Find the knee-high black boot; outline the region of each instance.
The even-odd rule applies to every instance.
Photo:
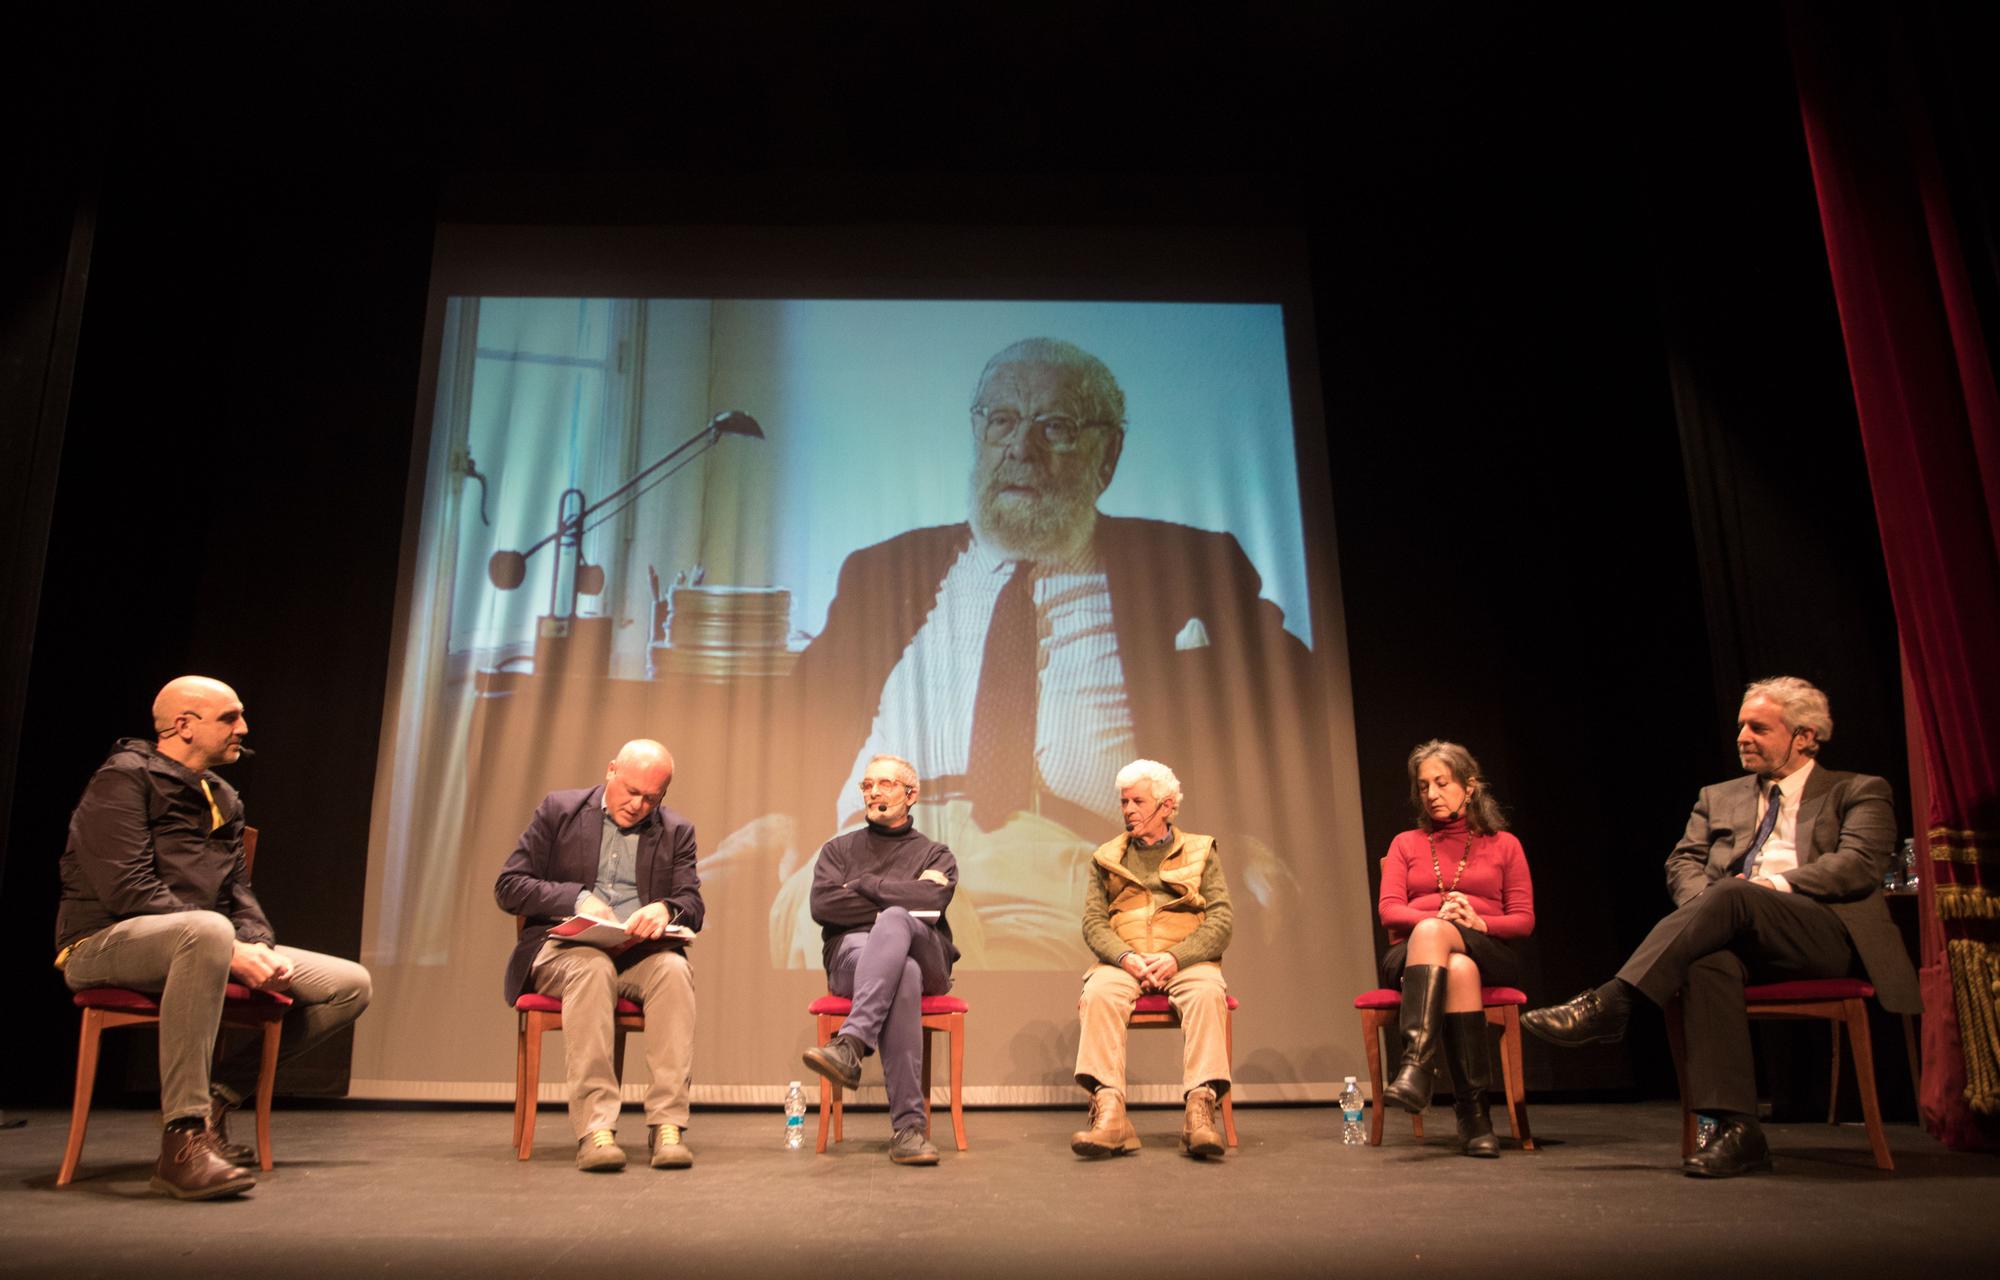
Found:
[[[1490,1121],[1486,1093],[1491,1083],[1491,1074],[1486,1016],[1483,1011],[1445,1014],[1445,1056],[1452,1085],[1455,1113],[1462,1154],[1473,1157],[1492,1158],[1499,1155],[1499,1145]]]
[[[1410,965],[1403,972],[1399,1031],[1402,1053],[1400,1069],[1384,1090],[1384,1096],[1410,1113],[1420,1112],[1429,1105],[1438,1051],[1447,975],[1444,966]]]

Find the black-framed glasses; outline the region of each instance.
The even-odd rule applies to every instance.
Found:
[[[1037,438],[1052,452],[1069,452],[1078,449],[1085,431],[1116,425],[1107,421],[1083,420],[1060,414],[1042,414],[1030,418],[1014,410],[976,405],[971,412],[973,429],[984,444],[1003,445],[1011,441],[1024,422],[1029,424],[1031,438]]]

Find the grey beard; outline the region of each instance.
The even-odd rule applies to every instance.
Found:
[[[1022,507],[999,502],[995,486],[981,489],[976,481],[972,507],[972,524],[982,543],[1009,557],[1053,561],[1071,556],[1088,536],[1094,522],[1094,497],[1084,494],[1045,495],[1038,501]]]

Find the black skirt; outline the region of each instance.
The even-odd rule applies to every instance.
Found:
[[[1522,980],[1521,962],[1518,948],[1509,940],[1497,939],[1485,932],[1454,924],[1462,939],[1465,953],[1479,969],[1482,986],[1502,986],[1519,987]],[[1407,940],[1393,944],[1382,959],[1380,970],[1383,986],[1391,988],[1400,988],[1406,962],[1408,944]]]

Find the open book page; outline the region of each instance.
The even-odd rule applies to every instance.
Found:
[[[552,928],[548,936],[558,942],[593,945],[608,950],[618,949],[638,941],[618,922],[578,914],[568,918]],[[660,937],[664,940],[692,941],[699,935],[683,926],[671,924]]]

